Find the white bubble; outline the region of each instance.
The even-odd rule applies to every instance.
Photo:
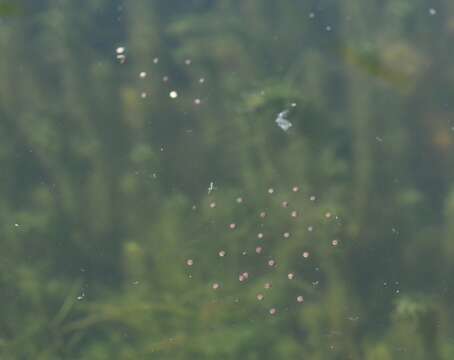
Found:
[[[220,250],[218,254],[220,257],[224,257],[226,255],[226,251],[222,250],[221,251]]]
[[[195,100],[194,98],[194,103],[195,105],[199,105],[201,102],[202,101],[198,98],[196,98]]]
[[[119,46],[121,47],[117,47],[116,49],[116,53],[119,54],[123,54],[125,51],[125,47]]]
[[[429,9],[429,14],[432,16],[437,14],[437,13],[436,9],[432,8]]]
[[[293,280],[295,276],[295,274],[293,273],[288,273],[287,277],[288,277],[289,280]]]
[[[184,61],[186,65],[189,65],[193,62],[189,59],[187,59]]]
[[[147,75],[147,73],[143,71],[142,72],[141,71],[139,75],[140,77],[141,78],[145,78]]]
[[[199,79],[199,83],[201,83],[201,84],[205,82],[205,80],[203,77]]]
[[[153,63],[156,64],[159,62],[159,58],[157,57],[156,56],[153,60]]]
[[[277,312],[276,308],[271,308],[269,311],[269,312],[271,315],[275,315]]]
[[[297,302],[301,303],[305,301],[304,300],[303,296],[299,295],[298,297],[297,295]]]
[[[144,99],[147,97],[147,93],[146,92],[142,92],[141,94],[141,98]]]
[[[220,285],[219,283],[213,283],[212,285],[212,289],[216,290],[219,289]]]
[[[169,93],[170,98],[174,99],[178,97],[178,93],[174,90]]]
[[[194,263],[193,259],[187,259],[186,263],[188,267],[189,266],[192,266]]]

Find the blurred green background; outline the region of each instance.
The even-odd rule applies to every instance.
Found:
[[[310,0],[168,0],[164,1],[70,0],[0,2],[0,245],[0,359],[350,359],[373,360],[404,359],[454,359],[453,291],[454,257],[454,101],[454,3],[447,0]],[[277,114],[287,109],[293,126],[286,133],[275,124]],[[244,271],[249,275],[245,282],[238,279]]]

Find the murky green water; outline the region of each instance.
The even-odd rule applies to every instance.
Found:
[[[454,210],[454,69],[453,65],[454,3],[447,1],[304,1],[230,0],[106,1],[42,1],[0,2],[0,231],[0,359],[300,359],[417,360],[454,358],[453,300]]]

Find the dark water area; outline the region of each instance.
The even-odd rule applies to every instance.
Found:
[[[0,2],[0,246],[0,359],[344,359],[373,360],[454,358],[453,300],[454,252],[454,73],[452,47],[454,32],[454,3],[446,1],[272,1],[268,0],[110,1],[39,1],[29,2]]]

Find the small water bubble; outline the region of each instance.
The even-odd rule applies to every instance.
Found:
[[[264,299],[264,295],[260,293],[256,295],[257,300],[262,301]]]
[[[328,32],[332,30],[332,27],[328,25],[328,26],[325,27],[326,31],[328,31]]]
[[[283,208],[287,208],[289,206],[289,202],[287,201],[283,201],[281,204],[281,205]]]
[[[299,295],[296,299],[298,303],[300,303],[304,302],[304,300],[303,296]]]
[[[143,72],[140,72],[139,77],[143,79],[144,78],[146,78],[147,74],[145,71],[141,71]]]
[[[205,82],[205,77],[204,79],[203,77],[199,79],[199,83],[202,84]]]
[[[315,13],[314,12],[310,12],[312,13],[309,13],[309,18],[313,19],[315,17]]]
[[[311,195],[309,199],[311,200],[309,201],[315,201],[316,200],[316,196],[312,195],[312,197]]]
[[[293,280],[295,276],[295,274],[293,273],[288,273],[287,276],[289,280]]]
[[[194,263],[193,259],[187,259],[186,263],[188,267],[189,266],[192,266]]]
[[[295,210],[291,212],[291,217],[296,218],[298,215],[297,210],[296,212]]]
[[[248,255],[247,254],[247,251],[243,251],[242,254],[244,256]]]
[[[125,51],[125,47],[121,46],[120,46],[116,48],[116,53],[119,54],[123,54]]]
[[[266,213],[267,212],[264,211],[260,212],[259,216],[262,218],[265,218],[266,217]]]
[[[169,78],[168,76],[163,76],[162,79],[163,82],[168,82]]]
[[[174,99],[178,97],[178,93],[174,90],[169,93],[170,98]]]
[[[159,62],[159,58],[157,57],[156,56],[153,60],[153,63],[156,64]]]
[[[187,59],[184,61],[185,65],[189,65],[193,62],[189,59]]]
[[[226,251],[222,250],[221,251],[220,250],[218,254],[220,257],[224,257],[226,255]]]
[[[237,228],[235,227],[237,227],[235,223],[230,223],[229,225],[229,229],[233,230]]]
[[[436,9],[432,8],[429,9],[429,14],[432,16],[436,15],[437,13]]]
[[[219,289],[220,285],[219,283],[213,283],[212,285],[212,289],[215,290]]]
[[[299,187],[297,186],[293,186],[292,191],[294,192],[298,192],[299,191]]]
[[[302,254],[303,258],[308,258],[310,254],[309,253],[308,251],[304,251]]]
[[[314,228],[312,227],[314,226],[308,226],[307,230],[310,232],[312,232]]]
[[[201,100],[199,98],[195,98],[197,99],[194,99],[194,104],[196,105],[200,105],[201,104]]]
[[[264,234],[262,233],[258,233],[257,236],[258,239],[262,239],[264,236]]]
[[[331,212],[326,212],[325,215],[326,220],[327,219],[331,218],[332,215]]]
[[[272,288],[272,284],[270,282],[266,282],[264,285],[264,289],[267,289],[268,290]]]
[[[257,246],[255,250],[257,254],[261,254],[263,250],[264,249],[260,246]]]
[[[276,263],[275,260],[271,259],[269,260],[268,261],[268,266],[273,267],[277,264]]]
[[[271,308],[269,311],[269,312],[271,315],[275,315],[277,312],[276,308]]]
[[[284,232],[283,235],[284,238],[289,238],[290,237],[290,233],[288,232]]]
[[[241,203],[243,202],[243,198],[241,197],[237,197],[236,200],[236,202],[240,204]]]
[[[139,281],[137,280],[135,281],[133,281],[132,284],[134,285],[138,285],[139,283]]]
[[[215,208],[216,207],[216,203],[215,202],[211,202],[209,205],[210,208]]]
[[[15,222],[14,227],[19,227],[20,226],[17,222],[16,224]]]
[[[76,297],[77,301],[78,299],[79,301],[84,299],[85,297],[85,293],[83,292],[78,296]]]
[[[144,99],[147,97],[147,93],[146,92],[142,92],[141,94],[141,98]]]
[[[273,188],[269,188],[268,191],[269,194],[273,194],[274,193],[274,189]]]
[[[335,240],[332,240],[331,244],[332,242],[332,246],[337,246],[339,242],[337,239],[333,239]]]

